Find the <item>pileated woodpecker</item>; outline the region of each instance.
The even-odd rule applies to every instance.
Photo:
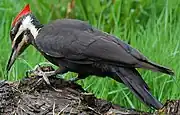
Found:
[[[70,71],[78,73],[78,78],[82,79],[87,77],[90,75],[95,75],[103,77],[108,76],[119,82],[124,84],[142,101],[149,106],[159,110],[163,105],[156,99],[153,97],[149,91],[149,87],[142,78],[136,68],[142,68],[164,73],[171,75],[175,75],[173,71],[167,68],[160,65],[154,63],[149,60],[138,51],[114,36],[96,29],[88,24],[82,21],[73,19],[65,19],[53,21],[52,23],[46,25],[42,25],[34,15],[30,11],[29,5],[26,5],[24,9],[19,13],[12,23],[12,27],[10,32],[10,36],[12,41],[12,52],[9,59],[7,67],[8,72],[16,59],[30,44],[34,46],[38,51],[42,53],[47,60],[59,67],[60,68],[53,73],[56,74],[62,74]],[[45,75],[50,76],[50,73]]]

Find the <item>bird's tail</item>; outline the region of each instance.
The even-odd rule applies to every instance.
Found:
[[[132,68],[124,68],[119,67],[115,68],[112,68],[113,73],[115,73],[115,75],[114,79],[124,83],[127,87],[128,86],[131,91],[142,101],[149,106],[155,108],[155,109],[159,109],[163,107],[163,105],[156,99],[155,99],[149,91],[149,89],[147,85],[140,75],[136,69]],[[119,80],[117,79],[120,78]]]
[[[170,69],[166,67],[159,65],[149,61],[143,61],[139,63],[140,68],[144,68],[149,69],[153,71],[161,72],[166,74],[173,75],[174,75],[174,72]]]

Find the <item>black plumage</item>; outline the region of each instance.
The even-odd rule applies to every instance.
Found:
[[[135,49],[130,46],[114,36],[111,35],[98,30],[92,27],[88,24],[82,21],[70,19],[64,19],[62,20],[57,20],[49,24],[42,27],[34,42],[35,47],[51,62],[56,65],[62,68],[60,73],[64,73],[68,71],[72,71],[78,73],[80,78],[84,78],[90,75],[95,75],[103,77],[108,76],[116,80],[116,81],[124,83],[138,98],[148,105],[158,109],[162,107],[162,104],[157,100],[150,94],[149,89],[147,85],[139,73],[135,68],[143,68],[161,72],[172,75],[174,73],[169,69],[151,62],[144,56]]]

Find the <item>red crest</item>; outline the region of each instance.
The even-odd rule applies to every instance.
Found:
[[[12,24],[13,27],[19,19],[20,18],[25,15],[31,12],[29,4],[27,4],[16,17],[13,21]]]

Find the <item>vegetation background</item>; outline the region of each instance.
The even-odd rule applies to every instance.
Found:
[[[13,19],[22,8],[28,3],[29,3],[34,14],[44,24],[59,18],[73,18],[83,20],[88,22],[99,29],[115,35],[117,36],[139,50],[150,59],[158,63],[172,68],[176,74],[175,79],[167,75],[144,70],[139,70],[145,81],[147,82],[151,89],[152,94],[159,100],[164,103],[169,99],[180,99],[180,28],[180,0],[50,0],[0,0],[0,79],[5,79],[6,72],[5,68],[11,51],[11,42],[9,38],[9,32],[11,27],[11,23]],[[109,78],[100,78],[92,76],[78,82],[87,90],[94,93],[97,97],[105,99],[122,106],[134,108],[146,111],[152,111],[142,103],[123,85]],[[17,80],[21,79],[25,76],[25,72],[41,62],[47,61],[33,47],[29,47],[19,58],[15,63],[10,72],[10,76],[9,80]],[[68,78],[75,76],[75,73],[69,73],[65,75]]]

